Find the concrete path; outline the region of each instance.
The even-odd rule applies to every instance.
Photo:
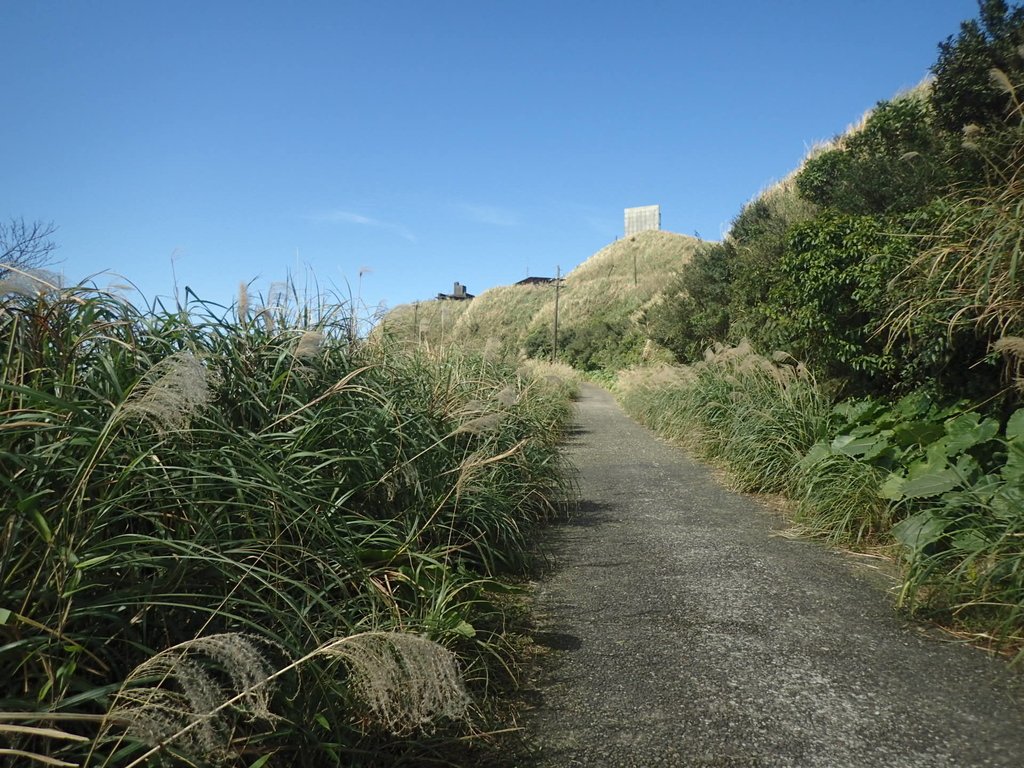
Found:
[[[554,650],[527,692],[534,705],[524,714],[528,751],[517,764],[530,767],[718,766],[817,768],[1024,766],[1024,672],[979,651],[952,643],[897,616],[880,575],[816,544],[773,536],[781,524],[753,500],[724,490],[708,472],[628,418],[605,391],[586,385],[568,450],[580,471],[581,511],[574,521],[551,532],[552,573],[540,583],[535,604],[541,617],[538,640]]]

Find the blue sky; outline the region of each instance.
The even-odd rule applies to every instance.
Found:
[[[147,300],[188,285],[203,298],[230,305],[242,281],[257,295],[288,276],[360,298],[369,308],[431,297],[459,280],[475,292],[537,274],[567,271],[622,234],[623,207],[661,204],[663,229],[717,239],[748,198],[795,167],[810,145],[840,132],[873,104],[921,81],[936,58],[938,44],[978,11],[974,0],[859,0],[855,2],[605,2],[448,0],[388,2],[187,2],[0,0],[0,55],[5,111],[0,127],[0,216],[54,221],[60,270],[69,282],[108,270],[137,284]],[[124,280],[104,274],[93,278],[101,287]]]

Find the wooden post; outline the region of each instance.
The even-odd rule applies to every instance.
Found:
[[[551,362],[554,363],[556,360],[558,348],[558,327],[559,305],[560,281],[560,265],[556,269],[555,292],[554,320],[553,329],[553,338]]]

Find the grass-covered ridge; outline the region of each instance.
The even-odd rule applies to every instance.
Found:
[[[81,287],[0,298],[0,679],[0,756],[44,756],[63,765],[367,765],[418,764],[486,711],[489,688],[506,675],[506,577],[528,566],[531,531],[556,514],[566,488],[556,442],[568,414],[568,385],[550,374],[518,371],[472,356],[439,356],[351,339],[346,309],[231,311],[193,301],[183,308],[140,310],[120,298]]]
[[[663,231],[646,231],[620,239],[598,251],[562,278],[559,296],[558,359],[582,370],[615,370],[651,357],[651,340],[644,309],[657,302],[665,286],[674,282],[702,242],[695,238]],[[554,334],[555,284],[519,285],[493,287],[470,301],[433,300],[397,306],[380,321],[374,333],[403,341],[435,346],[442,342],[460,349],[481,352],[493,357],[550,359]]]
[[[453,335],[456,324],[461,316],[472,306],[469,301],[438,300],[434,299],[396,306],[383,317],[374,330],[374,337],[388,337],[402,345],[438,350],[453,346],[457,337]]]
[[[525,332],[540,309],[553,300],[554,286],[550,284],[500,286],[486,290],[471,301],[459,319],[454,332],[454,337],[462,348],[478,350],[490,356],[496,355],[516,359],[525,353]]]
[[[657,297],[668,283],[672,283],[691,259],[701,241],[693,237],[653,229],[622,238],[594,254],[566,276],[559,304],[559,358],[583,371],[614,370],[643,361],[649,338],[641,310]],[[553,336],[554,297],[535,314],[526,332],[525,345],[529,355],[540,357],[550,354]]]

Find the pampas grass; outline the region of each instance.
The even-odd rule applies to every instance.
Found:
[[[342,660],[349,669],[348,685],[370,722],[398,735],[431,730],[442,720],[466,720],[471,702],[461,677],[454,654],[424,636],[399,632],[368,632],[334,641],[321,648],[319,654]]]
[[[487,597],[486,586],[529,567],[531,532],[556,513],[567,486],[556,445],[569,405],[542,378],[475,357],[441,356],[427,349],[406,351],[385,343],[352,343],[347,307],[275,310],[273,327],[200,302],[141,311],[119,297],[78,286],[40,297],[11,294],[0,299],[1,508],[11,511],[0,527],[0,675],[5,711],[25,714],[21,730],[3,729],[7,749],[60,761],[123,766],[139,756],[143,741],[166,755],[191,751],[222,757],[239,749],[282,754],[296,767],[343,762],[351,755],[389,765],[453,740],[458,717],[429,739],[396,715],[382,729],[357,728],[381,701],[359,704],[349,688],[349,662],[316,650],[370,629],[422,635],[457,655],[467,689],[486,701],[491,677],[506,666],[503,607]],[[408,674],[445,669],[438,653],[413,656],[418,641],[384,640],[379,654],[405,660]],[[35,719],[86,739],[85,743],[42,731]],[[116,697],[101,739],[95,724]],[[422,725],[427,710],[404,707]],[[403,730],[400,749],[388,728]],[[305,660],[287,676],[288,659]],[[485,415],[488,423],[459,429]]]
[[[1006,359],[1006,367],[1015,388],[1020,392],[1024,392],[1024,338],[1017,336],[1003,336],[995,341],[992,345],[992,350]]]
[[[135,668],[115,694],[100,741],[129,739],[151,747],[125,767],[135,768],[162,751],[200,762],[226,762],[240,756],[238,746],[246,742],[239,734],[239,727],[262,723],[272,727],[279,718],[270,709],[276,681],[318,658],[342,661],[348,672],[345,685],[358,704],[367,726],[379,727],[396,736],[431,732],[440,721],[466,721],[471,703],[454,655],[438,643],[420,635],[389,631],[371,631],[334,639],[278,669],[272,668],[265,642],[249,635],[229,633],[198,637],[158,653]]]
[[[196,416],[212,402],[216,375],[192,352],[179,352],[171,355],[153,366],[123,404],[116,416],[117,421],[141,420],[150,423],[159,434],[185,430]]]
[[[700,456],[725,466],[740,490],[773,493],[794,492],[797,480],[796,466],[808,449],[827,433],[832,403],[808,371],[784,353],[773,356],[781,362],[756,354],[746,341],[734,346],[717,344],[707,349],[704,361],[688,367],[661,366],[648,373],[640,372],[621,376],[616,390],[625,407],[640,420],[685,445]]]

